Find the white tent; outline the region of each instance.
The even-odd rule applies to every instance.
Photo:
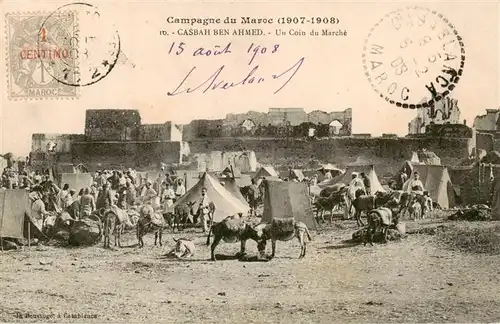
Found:
[[[269,178],[267,177],[273,177],[278,178],[279,176],[279,175],[275,169],[271,166],[262,166],[259,170],[254,177],[254,179],[259,179],[263,177]]]
[[[428,191],[433,201],[439,204],[441,208],[447,209],[455,206],[455,195],[453,187],[447,167],[435,165],[414,165],[413,170],[419,172],[421,182],[424,186],[424,190]],[[403,190],[407,191],[411,178],[407,180],[403,186]]]
[[[334,179],[328,180],[328,186],[322,183],[318,183],[318,186],[324,188],[332,185],[338,183],[344,183],[348,185],[351,181],[352,177],[351,176],[354,171],[359,174],[363,172],[366,174],[370,181],[371,185],[371,190],[372,194],[378,191],[385,192],[385,190],[382,186],[375,171],[375,167],[371,164],[366,165],[351,165],[347,166],[346,172],[342,175]]]
[[[216,209],[213,218],[213,222],[220,222],[226,217],[240,213],[247,214],[250,208],[247,204],[236,197],[215,178],[208,173],[204,173],[200,180],[183,196],[177,201],[172,208],[172,210],[178,205],[185,203],[189,201],[198,202],[201,197],[201,192],[203,188],[207,188],[207,195],[209,200],[214,203]]]
[[[417,152],[414,151],[412,154],[412,156],[410,162],[415,164],[419,164],[420,163],[419,158]]]

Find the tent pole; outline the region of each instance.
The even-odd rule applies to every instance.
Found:
[[[0,212],[1,213],[0,224],[0,241],[2,252],[4,251],[3,240],[3,236],[1,232],[4,232],[2,231],[3,227],[3,221],[5,205],[5,198],[6,194],[3,195],[2,210]]]
[[[482,186],[481,181],[481,164],[479,161],[478,170],[478,197],[481,197],[481,184]]]
[[[31,245],[31,223],[32,222],[28,221],[28,245],[29,249]],[[25,216],[26,218],[26,215]]]
[[[234,166],[230,165],[230,168],[232,175],[234,181],[235,177],[233,167]]]

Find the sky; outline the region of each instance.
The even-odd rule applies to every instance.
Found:
[[[11,152],[17,155],[25,155],[30,151],[32,133],[84,133],[85,109],[139,109],[143,123],[162,123],[169,120],[179,123],[188,123],[193,119],[223,119],[227,113],[243,113],[251,110],[265,112],[272,107],[298,107],[306,110],[341,111],[347,108],[353,108],[353,133],[370,133],[375,136],[385,133],[407,134],[408,122],[416,115],[416,111],[400,108],[385,101],[372,88],[363,68],[362,56],[365,40],[370,33],[369,42],[383,42],[388,51],[384,59],[385,67],[400,54],[398,47],[406,36],[416,38],[434,34],[428,30],[396,32],[387,27],[388,19],[383,17],[392,11],[412,5],[431,9],[443,14],[453,25],[464,41],[465,63],[462,76],[450,96],[458,100],[463,117],[471,126],[475,115],[485,114],[485,109],[499,108],[498,4],[494,2],[432,2],[410,3],[401,1],[383,2],[238,2],[161,2],[100,1],[92,2],[99,10],[99,21],[80,20],[80,38],[92,36],[97,42],[91,46],[91,60],[79,62],[83,70],[103,61],[108,49],[105,45],[115,30],[119,33],[121,48],[120,61],[107,76],[92,85],[79,87],[79,97],[72,99],[9,99],[9,82],[13,83],[18,57],[13,49],[12,23],[1,20],[2,35],[7,28],[7,39],[2,38],[0,56],[7,65],[0,65],[1,98],[0,107],[0,153]],[[188,29],[187,25],[167,23],[167,17],[233,17],[240,21],[242,16],[274,19],[274,24],[252,26],[264,30],[263,36],[180,36],[178,29]],[[170,95],[186,77],[179,89],[195,88],[223,67],[218,78],[227,81],[240,81],[256,66],[255,76],[264,78],[264,82],[242,85],[226,90],[220,89]],[[66,2],[54,1],[50,2],[34,1],[15,2],[5,1],[0,3],[1,15],[11,13],[40,12],[47,16]],[[340,23],[324,27],[307,23],[298,26],[277,24],[276,19],[291,16],[318,17],[336,17]],[[231,52],[213,56],[192,55],[197,49],[224,48],[229,42]],[[309,36],[311,30],[347,31],[347,36]],[[288,83],[275,94],[292,72],[277,79],[271,78],[297,65],[303,57],[302,63]],[[406,75],[400,83],[423,89],[420,79]],[[249,28],[253,25],[231,25],[193,26],[199,29],[234,28]],[[276,35],[276,28],[286,33],[293,29],[304,31],[306,36]],[[426,56],[427,52],[413,49],[402,54],[411,57]],[[183,53],[176,55],[168,50],[181,42],[185,43]],[[258,45],[260,51],[249,65],[253,53],[246,52],[253,43],[252,50]],[[382,19],[378,27],[369,32]],[[279,45],[273,54],[274,45]]]

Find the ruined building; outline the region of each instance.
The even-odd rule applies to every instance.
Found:
[[[312,137],[334,137],[351,135],[352,109],[336,112],[314,111],[308,114],[301,108],[271,108],[268,113],[250,112],[239,114],[228,114],[225,119],[213,120],[193,120],[189,125],[177,125],[171,122],[160,124],[143,124],[138,110],[107,109],[101,110],[87,110],[84,131],[80,134],[32,134],[31,160],[36,165],[45,165],[56,163],[78,164],[83,163],[91,169],[116,168],[128,167],[145,168],[163,163],[167,164],[189,162],[190,148],[190,141],[219,138],[246,137],[255,139],[289,137],[295,138]],[[247,150],[243,146],[236,149],[216,150],[220,153],[244,155]],[[199,160],[192,154],[192,159]]]
[[[241,137],[250,137],[255,138],[264,137],[268,138],[283,137],[305,137],[310,136],[325,137],[350,136],[352,132],[352,109],[349,108],[339,112],[327,112],[316,110],[306,114],[303,108],[270,108],[268,113],[250,111],[246,113],[236,114],[227,114],[225,119],[209,120],[194,120],[189,124],[184,126],[183,140],[187,141],[204,138]]]
[[[489,132],[494,133],[500,131],[500,109],[486,109],[486,114],[478,116],[474,119],[473,127],[479,131],[485,132]]]
[[[182,125],[176,125],[170,122],[162,124],[141,124],[141,117],[137,110],[104,109],[106,110],[86,110],[86,117],[84,134],[32,134],[32,160],[34,164],[63,163],[69,163],[76,164],[83,163],[92,169],[101,168],[142,167],[157,165],[161,162],[166,163],[180,163],[184,157],[190,153],[187,143],[182,142]]]
[[[460,110],[458,106],[458,100],[446,97],[435,104],[433,112],[429,107],[417,109],[417,117],[410,121],[408,125],[408,134],[422,134],[426,132],[426,127],[432,124],[438,125],[445,124],[461,124],[460,115]]]

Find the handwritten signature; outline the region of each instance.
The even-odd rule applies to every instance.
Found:
[[[186,93],[189,94],[200,90],[203,94],[212,90],[228,90],[235,87],[266,82],[270,78],[258,76],[256,74],[260,67],[259,65],[254,66],[250,72],[243,79],[236,79],[239,81],[229,81],[223,80],[221,73],[228,68],[224,65],[222,65],[210,76],[196,87],[190,87],[184,86],[191,77],[196,69],[196,65],[192,68],[173,91],[167,93],[168,96],[174,96]],[[271,80],[285,80],[281,85],[274,93],[275,94],[282,90],[294,77],[304,63],[305,57],[303,57],[283,72],[278,74],[271,74]]]

